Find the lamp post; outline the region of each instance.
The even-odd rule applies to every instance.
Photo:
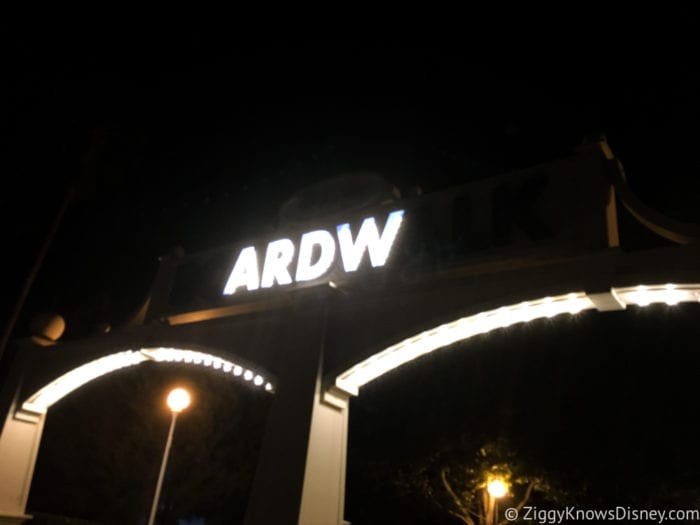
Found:
[[[188,392],[182,388],[175,388],[168,394],[167,403],[171,410],[172,417],[168,435],[161,465],[155,492],[152,504],[148,525],[153,525],[157,510],[162,484],[170,450],[175,426],[178,414],[190,405],[190,397]]]
[[[496,525],[498,516],[497,513],[497,499],[498,499],[506,495],[508,491],[508,486],[502,479],[494,478],[487,482],[486,488],[489,495],[488,502],[488,507],[486,513],[486,525]]]

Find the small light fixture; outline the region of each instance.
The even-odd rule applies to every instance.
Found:
[[[180,412],[189,406],[190,402],[190,395],[185,389],[181,388],[174,388],[170,393],[167,399],[167,403],[170,408],[173,412]]]
[[[499,479],[491,479],[487,485],[487,490],[490,495],[495,498],[500,498],[506,495],[508,491],[508,486],[503,480]]]

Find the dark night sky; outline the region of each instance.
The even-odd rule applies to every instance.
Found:
[[[630,184],[648,203],[681,219],[694,220],[699,187],[692,174],[699,162],[696,156],[699,78],[693,62],[678,52],[589,52],[548,60],[505,53],[488,56],[476,52],[470,42],[429,46],[397,41],[270,41],[256,44],[226,41],[202,31],[157,36],[144,28],[125,41],[111,32],[53,33],[36,40],[29,32],[12,41],[7,78],[10,96],[3,122],[9,127],[3,164],[2,220],[11,227],[6,245],[13,255],[2,291],[2,312],[5,316],[71,181],[77,181],[81,200],[70,208],[32,296],[30,310],[60,309],[65,316],[89,295],[102,304],[105,316],[118,317],[138,303],[152,275],[155,257],[180,244],[188,251],[222,245],[275,226],[278,206],[299,189],[319,179],[360,170],[379,172],[406,194],[416,185],[427,191],[543,162],[570,152],[586,136],[604,133],[626,167]],[[133,282],[128,299],[124,295],[124,281]]]
[[[189,252],[218,246],[275,227],[279,206],[299,188],[330,176],[357,171],[377,171],[406,194],[419,185],[425,192],[544,162],[569,153],[586,137],[604,134],[626,168],[629,183],[644,201],[679,220],[700,222],[697,144],[700,138],[700,73],[683,37],[696,30],[694,20],[681,15],[663,22],[681,38],[665,47],[627,45],[615,50],[592,38],[584,50],[546,59],[526,51],[486,54],[470,42],[443,42],[432,45],[401,41],[228,41],[194,29],[177,35],[140,30],[117,39],[114,32],[18,34],[12,38],[3,83],[9,88],[2,120],[8,139],[3,145],[0,214],[5,227],[5,273],[0,285],[0,320],[6,318],[65,191],[74,182],[80,190],[80,199],[69,208],[15,333],[25,334],[28,317],[39,311],[54,310],[67,317],[67,338],[89,332],[98,322],[120,323],[143,299],[155,271],[156,257],[179,245]],[[690,388],[645,390],[646,379],[671,340],[658,335],[674,332],[674,361],[686,359],[694,367],[684,333],[697,340],[696,309],[685,310],[678,320],[667,310],[660,311],[658,325],[638,316],[601,320],[593,314],[549,339],[546,327],[517,335],[528,347],[528,361],[497,334],[470,353],[452,351],[367,389],[365,401],[354,401],[349,472],[351,476],[386,452],[381,461],[401,463],[403,450],[371,452],[367,445],[383,432],[407,432],[417,451],[429,441],[424,428],[453,427],[455,434],[483,421],[484,439],[509,432],[520,447],[536,454],[555,445],[557,432],[544,423],[564,411],[562,435],[574,446],[609,435],[598,456],[610,459],[631,433],[644,433],[645,409],[672,433],[687,435],[676,451],[675,465],[690,455],[694,425],[670,425],[660,404],[692,394]],[[651,451],[675,446],[657,431],[652,440],[631,448],[620,468],[629,472]],[[642,326],[657,326],[657,339],[646,337],[643,349],[633,341],[604,342],[613,332],[635,332]],[[537,459],[576,471],[597,452]],[[575,365],[596,362],[608,367],[595,390]],[[688,386],[693,380],[668,366],[651,381]],[[620,410],[637,407],[625,425],[616,421],[606,396],[618,396]],[[367,495],[350,480],[356,514],[365,518]],[[416,396],[423,413],[412,413],[407,402],[395,404],[396,392]],[[616,425],[614,432],[585,425],[570,414],[582,412],[587,419]],[[689,474],[659,467],[665,478],[698,481]],[[556,395],[549,391],[551,376],[572,378],[572,389],[559,380]],[[500,373],[512,380],[505,393],[493,392]],[[477,396],[496,395],[496,409],[489,413]],[[513,432],[529,422],[542,433]],[[689,417],[692,408],[684,403],[678,410],[678,419]],[[405,421],[431,417],[430,424],[412,426]],[[584,359],[585,343],[594,348],[595,360]],[[527,368],[532,380],[518,379],[518,366]],[[425,384],[426,397],[407,385]],[[402,407],[394,419],[385,417],[393,406]],[[633,367],[636,349],[646,358]],[[595,479],[610,479],[611,473],[602,470]],[[453,371],[472,369],[463,380]],[[612,483],[602,493],[619,495]],[[569,362],[562,355],[562,346],[572,351]],[[620,351],[614,359],[605,354],[612,347]],[[442,381],[425,377],[432,368]],[[530,404],[515,402],[530,395]]]

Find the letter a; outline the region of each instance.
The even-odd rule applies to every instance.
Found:
[[[225,295],[233,295],[239,287],[244,286],[250,291],[259,289],[259,278],[257,256],[254,246],[250,246],[245,248],[241,251],[233,269],[225,286],[223,293]]]

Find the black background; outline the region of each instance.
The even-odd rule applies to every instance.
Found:
[[[279,207],[300,188],[328,177],[358,171],[379,172],[405,195],[430,191],[545,162],[571,152],[581,141],[605,135],[625,167],[629,184],[646,203],[680,220],[698,222],[700,77],[693,51],[696,20],[685,11],[658,17],[656,11],[639,18],[631,12],[617,19],[594,15],[584,24],[578,49],[559,48],[561,35],[547,37],[535,52],[524,46],[540,34],[533,25],[520,35],[504,27],[480,38],[437,40],[231,38],[221,29],[152,26],[14,27],[4,51],[3,143],[0,215],[4,228],[0,318],[6,319],[68,187],[77,187],[78,197],[68,208],[14,334],[26,336],[28,319],[39,311],[56,311],[67,319],[66,339],[92,333],[100,322],[118,325],[138,307],[154,275],[158,256],[180,246],[189,252],[216,247],[275,229]],[[347,515],[354,523],[449,519],[422,506],[419,513],[393,492],[392,478],[403,463],[467,434],[469,447],[505,434],[528,460],[559,473],[559,482],[577,490],[586,485],[584,501],[612,504],[645,503],[662,489],[692,507],[699,459],[691,443],[698,436],[693,409],[697,307],[655,308],[644,313],[588,314],[579,321],[512,329],[477,341],[475,352],[446,351],[374,384],[352,404]],[[62,507],[47,488],[33,492],[30,506],[43,511],[106,520],[89,501],[84,508]],[[58,453],[42,447],[35,486],[48,487],[60,476],[47,459]],[[44,440],[66,440],[66,427],[50,418]],[[155,381],[139,395],[158,396],[162,382]],[[66,470],[83,461],[76,452]],[[109,449],[109,435],[94,436]],[[71,403],[82,411],[79,392]],[[397,448],[395,435],[405,436]]]

